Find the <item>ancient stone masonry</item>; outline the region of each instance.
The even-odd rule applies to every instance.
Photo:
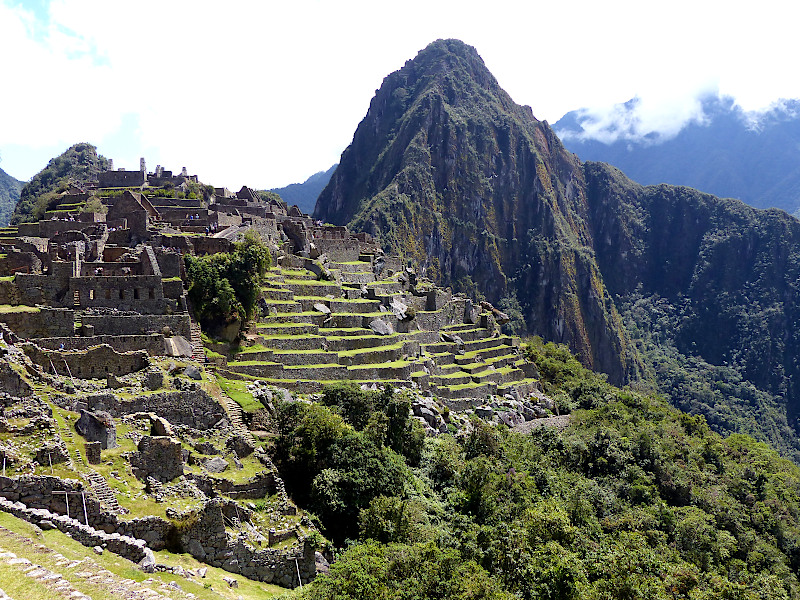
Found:
[[[0,241],[0,353],[0,386],[15,397],[0,395],[0,432],[27,437],[22,444],[0,444],[0,457],[16,476],[0,478],[0,508],[36,523],[51,522],[83,543],[103,546],[137,562],[162,549],[187,552],[205,563],[249,578],[293,588],[316,576],[313,525],[291,502],[265,444],[278,403],[298,401],[297,394],[318,394],[326,383],[348,379],[374,391],[389,383],[412,398],[411,415],[429,436],[469,429],[474,416],[515,428],[552,413],[556,406],[540,392],[536,367],[520,353],[519,340],[500,331],[508,317],[496,309],[432,285],[401,257],[386,256],[370,235],[320,223],[278,199],[244,187],[237,193],[197,185],[197,177],[162,169],[148,174],[143,161],[139,171],[111,171],[100,175],[97,188],[72,193],[42,222],[4,229]],[[262,284],[258,318],[239,332],[235,344],[208,341],[192,318],[188,298],[184,256],[229,252],[250,229],[260,233],[274,260]],[[247,390],[261,410],[241,406],[223,392],[225,380]],[[157,508],[180,498],[183,509],[171,504],[143,518],[127,519],[124,511],[149,503]],[[75,473],[75,480],[53,477],[64,469]],[[214,357],[201,366],[204,350]]]

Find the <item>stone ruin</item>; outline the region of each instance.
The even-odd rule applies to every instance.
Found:
[[[278,199],[243,186],[236,194],[219,187],[207,198],[192,198],[186,193],[198,178],[158,168],[150,174],[143,163],[139,171],[101,172],[95,189],[68,189],[56,210],[42,221],[0,230],[0,334],[0,387],[8,393],[0,428],[17,435],[19,443],[0,447],[0,454],[15,476],[0,478],[0,508],[36,523],[47,521],[85,543],[100,542],[149,569],[156,568],[151,552],[169,547],[244,576],[291,587],[310,581],[316,573],[315,552],[303,533],[312,530],[289,500],[274,466],[248,429],[263,427],[278,403],[320,392],[325,383],[349,379],[370,390],[389,384],[412,395],[412,414],[429,435],[468,430],[472,415],[516,428],[558,412],[556,405],[539,390],[537,368],[520,353],[519,340],[501,331],[508,317],[489,304],[481,304],[430,283],[401,258],[386,256],[370,235],[319,223]],[[236,347],[223,342],[204,344],[187,296],[183,255],[225,252],[248,230],[256,230],[269,246],[274,261],[259,299],[260,318],[240,335]],[[177,497],[194,503],[187,513],[126,520],[124,495],[114,491],[91,465],[119,459],[125,470],[112,473],[158,505]],[[230,380],[246,381],[247,390],[264,409],[246,415],[235,402],[208,394],[213,372]],[[260,527],[246,501],[273,499],[271,528]],[[77,481],[46,475],[55,463],[74,470]],[[97,198],[105,211],[85,214],[75,207]],[[51,406],[71,416],[73,426],[58,424]],[[258,474],[243,481],[237,476],[247,465]],[[37,386],[48,389],[48,401],[37,400]],[[291,542],[288,551],[271,548],[278,542]],[[215,356],[201,368],[207,350]]]

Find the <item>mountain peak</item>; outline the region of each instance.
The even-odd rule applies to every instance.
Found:
[[[622,330],[604,302],[604,291],[599,287],[570,304],[553,298],[578,297],[576,273],[586,274],[589,288],[598,281],[594,264],[575,264],[588,258],[576,252],[557,260],[538,256],[544,251],[531,231],[540,231],[564,241],[564,248],[590,243],[580,162],[566,150],[547,124],[536,120],[529,107],[517,105],[499,85],[474,48],[458,40],[436,40],[383,81],[331,180],[317,200],[314,218],[373,234],[385,249],[417,264],[420,274],[440,284],[471,295],[479,294],[492,302],[520,306],[523,315],[546,315],[535,322],[531,332],[572,344],[586,362],[609,373],[613,381],[622,381],[627,368]],[[557,283],[558,293],[537,283],[544,280]],[[522,272],[523,257],[537,256]]]

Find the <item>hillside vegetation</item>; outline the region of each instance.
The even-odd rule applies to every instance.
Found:
[[[43,217],[45,212],[58,203],[57,192],[66,190],[70,182],[79,185],[97,177],[98,173],[107,169],[108,162],[106,158],[97,154],[96,147],[87,143],[79,143],[72,146],[59,156],[50,160],[47,166],[30,180],[22,189],[18,203],[15,208],[11,220],[12,224],[37,221]]]
[[[23,182],[17,180],[0,169],[0,227],[4,227],[8,225],[15,206],[19,200],[20,194],[23,184]]]
[[[526,436],[475,421],[473,433],[460,440],[447,435],[426,439],[419,455],[402,445],[404,427],[390,418],[388,430],[400,435],[386,438],[385,412],[379,411],[365,424],[358,421],[363,415],[340,390],[330,409],[317,405],[292,405],[293,423],[284,428],[278,445],[306,460],[315,456],[311,493],[327,532],[355,540],[333,565],[330,575],[319,578],[303,595],[308,598],[796,598],[800,593],[797,576],[800,560],[799,468],[744,434],[723,438],[711,431],[703,418],[682,414],[659,398],[613,387],[581,366],[563,347],[535,342],[527,350],[540,367],[546,388],[564,409],[573,409],[571,425],[563,431],[545,426]],[[299,473],[297,464],[281,463],[286,473]]]
[[[659,388],[675,405],[704,416],[716,432],[749,432],[800,463],[800,395],[799,290],[800,223],[779,210],[757,211],[736,200],[722,199],[685,187],[637,185],[618,170],[602,163],[583,163],[567,151],[547,123],[536,120],[528,107],[516,105],[498,85],[474,49],[456,40],[438,40],[385,79],[314,211],[319,218],[371,232],[386,246],[412,260],[435,281],[490,300],[525,322],[530,333],[570,345],[585,365],[608,374],[611,383],[636,382],[642,389]]]

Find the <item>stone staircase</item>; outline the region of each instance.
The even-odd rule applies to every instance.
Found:
[[[200,326],[194,318],[193,314],[190,313],[190,331],[191,339],[190,341],[192,349],[192,358],[195,360],[202,360],[205,358],[205,354],[202,339],[202,335]]]
[[[104,477],[92,469],[88,469],[82,473],[83,477],[89,482],[92,489],[95,493],[101,503],[103,503],[110,513],[118,515],[127,512],[124,508],[120,506],[115,494],[108,485]]]

